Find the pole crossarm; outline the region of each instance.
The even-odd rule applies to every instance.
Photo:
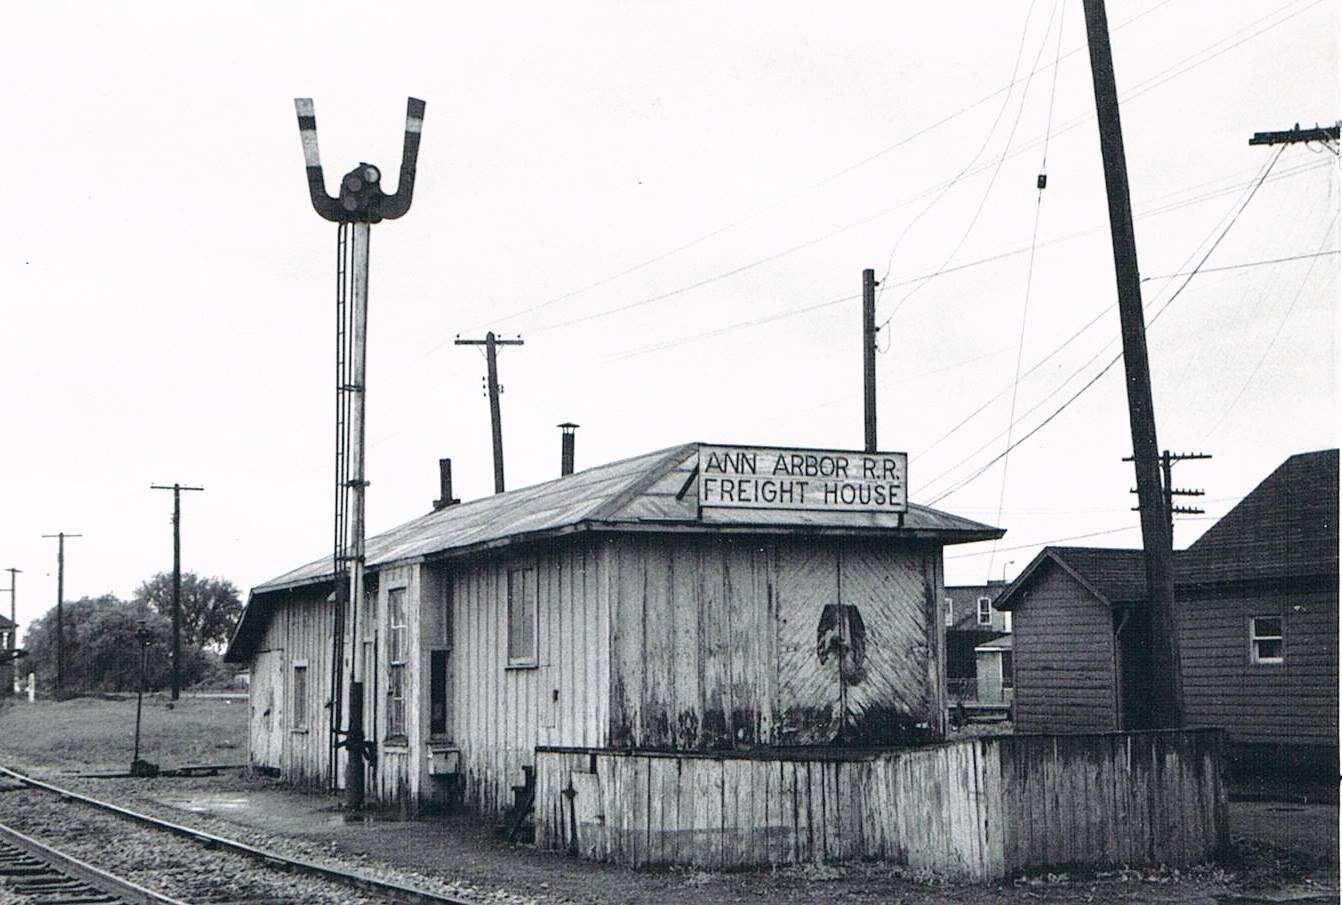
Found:
[[[1268,146],[1280,144],[1289,144],[1316,141],[1326,142],[1330,141],[1337,142],[1339,138],[1339,124],[1326,127],[1316,126],[1312,128],[1301,129],[1298,122],[1291,130],[1256,132],[1248,142],[1250,146]]]
[[[458,336],[455,341],[456,346],[484,346],[486,350],[487,373],[486,380],[486,390],[490,403],[495,485],[495,493],[503,493],[505,489],[503,448],[499,394],[503,390],[498,380],[497,357],[497,347],[502,345],[521,346],[525,342],[519,337],[512,339],[499,339],[493,331],[489,331],[483,339],[463,339]]]

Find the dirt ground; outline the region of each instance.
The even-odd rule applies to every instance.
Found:
[[[1228,863],[1185,871],[1127,870],[1020,877],[991,885],[959,883],[878,863],[797,866],[773,871],[721,873],[673,869],[631,870],[501,842],[490,826],[465,815],[405,821],[392,818],[347,822],[335,796],[294,791],[272,780],[229,773],[209,779],[80,780],[59,776],[105,798],[146,800],[173,809],[176,820],[226,835],[273,836],[299,841],[305,848],[376,871],[382,864],[467,884],[494,899],[604,905],[678,902],[693,905],[716,903],[898,903],[938,905],[996,905],[1002,903],[1205,903],[1209,905],[1256,905],[1267,902],[1338,902],[1338,806],[1262,801],[1231,803],[1232,857]],[[0,763],[20,764],[49,774],[114,761],[92,749],[45,753],[38,738],[14,743],[13,723],[0,714]],[[237,751],[225,748],[216,762],[237,761]],[[205,741],[175,743],[187,750],[199,750]]]

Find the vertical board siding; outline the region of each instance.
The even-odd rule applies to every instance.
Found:
[[[540,846],[630,865],[683,865],[722,869],[809,862],[877,859],[945,876],[982,880],[1047,869],[1162,864],[1185,867],[1221,856],[1227,845],[1226,790],[1221,779],[1222,733],[1203,730],[1092,735],[993,737],[880,754],[804,759],[635,752],[538,751],[537,841]]]
[[[253,673],[260,679],[249,688],[250,737],[250,760],[253,766],[277,768],[284,780],[300,785],[319,786],[329,779],[328,746],[331,654],[333,623],[331,608],[326,602],[327,587],[304,589],[283,595],[257,647]],[[293,711],[293,667],[300,663],[307,664],[307,709],[301,721]]]
[[[1052,567],[1034,583],[1027,600],[1016,611],[1013,628],[1015,681],[1014,714],[1017,732],[1106,732],[1118,727],[1115,688],[1113,625],[1110,610],[1060,569]]]
[[[871,744],[891,741],[920,725],[934,736],[944,732],[944,677],[940,623],[927,614],[940,598],[938,567],[922,547],[852,542],[842,544],[799,538],[738,539],[717,537],[630,535],[607,540],[605,585],[610,607],[610,740],[616,747],[691,750],[749,749],[761,745],[826,744],[841,736]],[[857,607],[866,631],[866,660],[857,678],[842,686],[837,655],[821,661],[817,652],[818,628],[824,607],[838,603]]]
[[[609,589],[602,586],[603,571],[612,563],[603,545],[579,540],[541,546],[533,552],[514,552],[458,564],[437,564],[427,567],[442,573],[439,582],[454,581],[454,629],[451,684],[455,698],[453,740],[461,753],[465,804],[488,814],[499,814],[512,804],[511,786],[524,783],[523,766],[534,766],[536,745],[593,747],[606,746],[606,678],[609,674],[608,619]],[[518,568],[533,568],[537,583],[537,667],[507,667],[507,571]],[[568,786],[567,779],[547,792],[552,797]],[[538,775],[537,783],[558,781]]]

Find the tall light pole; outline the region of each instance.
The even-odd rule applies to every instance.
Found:
[[[186,486],[174,483],[170,485],[151,485],[151,489],[172,490],[174,495],[174,504],[172,520],[173,528],[173,564],[172,611],[171,684],[171,700],[178,701],[180,694],[181,679],[180,672],[181,650],[180,638],[181,630],[181,563],[180,534],[181,516],[180,493],[184,491],[204,491],[203,487]]]

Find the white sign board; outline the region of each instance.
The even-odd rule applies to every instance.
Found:
[[[907,511],[907,454],[758,447],[702,446],[698,449],[699,505],[713,507],[901,513]]]

